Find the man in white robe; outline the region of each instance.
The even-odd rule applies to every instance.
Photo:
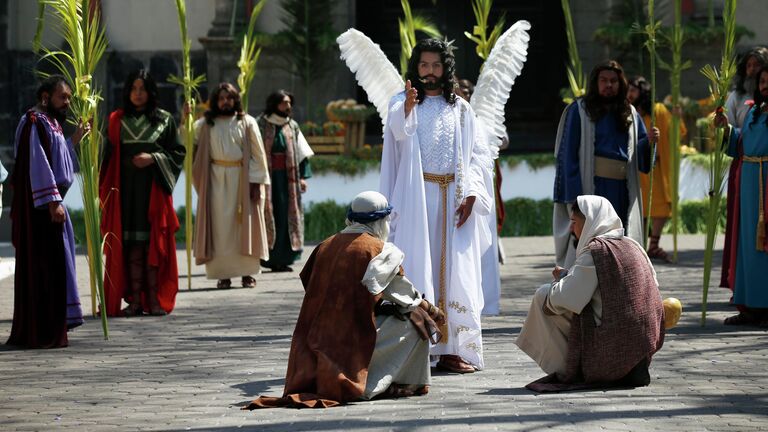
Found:
[[[484,368],[480,319],[483,303],[481,257],[490,246],[491,238],[486,218],[493,204],[487,186],[492,183],[492,161],[487,146],[477,145],[474,113],[469,104],[454,94],[455,59],[444,42],[433,39],[418,42],[410,59],[406,91],[393,97],[390,103],[384,135],[380,189],[394,208],[390,240],[405,253],[404,268],[416,287],[447,314],[447,324],[443,329],[443,340],[431,348],[431,354],[441,356],[438,366],[456,372],[465,373]]]
[[[239,93],[235,87],[228,83],[222,83],[211,93],[209,112],[195,123],[195,139],[197,146],[193,175],[198,195],[198,205],[195,241],[195,255],[197,264],[205,264],[207,279],[218,279],[217,288],[230,288],[232,277],[242,276],[242,287],[254,287],[256,282],[252,275],[260,273],[260,260],[269,258],[265,230],[263,196],[270,181],[263,143],[256,120],[242,110]]]
[[[604,342],[609,338],[625,345],[634,345],[628,349],[634,355],[647,360],[661,346],[658,337],[663,341],[663,315],[656,273],[642,246],[629,237],[625,237],[622,222],[608,200],[600,196],[584,195],[578,197],[571,215],[571,230],[577,241],[575,262],[569,270],[556,266],[553,271],[553,282],[541,286],[537,289],[523,327],[515,343],[527,354],[548,374],[555,374],[560,379],[568,375],[571,328],[581,313],[594,319],[594,327],[602,329],[600,336]],[[620,248],[629,249],[628,253],[639,258],[639,266],[614,269],[599,269],[590,246],[595,239],[621,239]],[[617,272],[634,281],[641,280],[644,274],[648,284],[641,284],[642,289],[632,290],[640,297],[639,301],[653,313],[646,314],[639,308],[634,308],[630,297],[615,299],[616,293],[622,291],[613,284],[603,285],[609,292],[601,293],[600,285],[606,283],[605,274],[608,270]],[[612,310],[605,311],[606,296],[613,296],[612,302],[618,301],[635,318],[631,323],[623,319],[617,326],[616,317],[621,315]],[[632,338],[633,331],[626,331],[626,327],[648,329],[649,337]],[[635,372],[642,374],[641,381],[648,376],[647,362]],[[624,369],[632,369],[638,362],[634,357]],[[606,312],[611,318],[607,329],[603,322]],[[585,366],[608,368],[607,364]],[[625,370],[620,372],[617,378],[625,377]],[[652,349],[646,349],[649,338]],[[585,357],[580,358],[582,363],[586,361]],[[614,331],[618,327],[625,331]]]

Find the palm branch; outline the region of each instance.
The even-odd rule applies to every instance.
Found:
[[[505,21],[505,13],[501,16],[491,30],[490,34],[487,32],[489,17],[492,8],[493,0],[473,0],[472,3],[473,12],[476,20],[476,24],[473,28],[472,33],[464,32],[465,36],[476,44],[476,52],[482,60],[486,60],[496,42],[504,29]]]
[[[657,57],[660,67],[670,72],[671,102],[673,107],[679,106],[681,95],[681,78],[683,70],[690,68],[691,62],[682,60],[682,52],[686,38],[683,30],[681,17],[682,13],[682,5],[681,0],[675,0],[674,9],[675,22],[670,32],[661,33],[666,38],[673,57],[670,64]],[[679,188],[680,179],[681,145],[681,136],[680,132],[681,116],[678,110],[673,110],[671,126],[669,133],[672,153],[671,185],[672,203],[671,226],[673,237],[673,261],[677,262],[678,244],[678,235],[680,227]]]
[[[569,0],[561,0],[561,4],[563,11],[565,20],[568,45],[569,62],[567,66],[567,73],[570,89],[570,95],[563,99],[565,103],[570,103],[576,98],[583,96],[586,91],[586,85],[587,79],[583,71],[582,63],[579,55]]]
[[[712,267],[714,243],[717,233],[719,210],[728,167],[726,148],[722,145],[718,145],[710,155],[710,170],[709,177],[710,183],[708,212],[707,217],[702,294],[701,326],[706,324],[707,299]],[[724,44],[723,53],[719,71],[711,65],[704,66],[700,72],[708,79],[710,91],[718,111],[722,111],[726,101],[730,84],[736,72],[736,65],[734,51],[736,39],[736,10],[737,0],[726,0],[723,12],[724,30]],[[716,127],[715,132],[714,143],[722,143],[725,136],[725,127]]]
[[[261,51],[256,35],[254,33],[256,21],[266,3],[266,0],[260,0],[252,10],[247,31],[243,38],[240,57],[238,64],[240,71],[237,81],[241,94],[241,98],[244,112],[248,112],[248,95],[250,86],[255,76],[256,68],[256,64],[259,58]]]
[[[184,93],[184,101],[189,109],[183,120],[183,138],[186,149],[184,162],[185,180],[185,240],[187,264],[187,275],[188,289],[191,290],[193,226],[192,215],[192,170],[194,150],[194,117],[197,89],[205,80],[205,75],[194,76],[191,65],[191,42],[188,36],[186,13],[186,0],[176,0],[176,5],[180,30],[182,49],[182,77],[172,75],[168,81],[182,86]]]
[[[408,0],[400,0],[404,15],[403,19],[398,19],[401,46],[400,65],[401,76],[405,77],[407,72],[408,64],[413,49],[417,43],[416,32],[422,32],[433,38],[439,38],[441,35],[435,24],[427,18],[413,14]]]

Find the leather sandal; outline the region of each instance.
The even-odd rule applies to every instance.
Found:
[[[416,392],[410,389],[408,385],[397,384],[393,383],[382,393],[376,396],[375,399],[394,399],[406,397],[410,397],[416,395]]]
[[[223,279],[218,281],[216,287],[219,289],[227,289],[231,288],[231,280],[229,279]]]
[[[126,308],[122,309],[121,313],[123,317],[128,317],[141,316],[143,313],[143,309],[140,303],[130,303]]]
[[[256,279],[251,276],[243,276],[242,279],[242,287],[245,288],[252,288],[256,287]]]
[[[666,263],[672,263],[672,261],[664,249],[663,249],[658,245],[660,237],[656,236],[650,236],[649,238],[650,240],[648,249],[647,254],[650,259],[657,259],[662,261]]]
[[[476,370],[473,366],[462,359],[458,356],[454,355],[442,355],[436,366],[439,369],[451,372],[463,374],[476,372]]]

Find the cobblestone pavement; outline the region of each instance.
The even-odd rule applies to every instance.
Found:
[[[70,335],[70,348],[41,351],[21,351],[0,347],[0,430],[231,430],[238,429],[295,431],[368,430],[519,430],[628,431],[651,430],[700,431],[768,431],[768,332],[757,328],[728,328],[721,321],[733,311],[727,306],[728,290],[711,288],[707,326],[699,327],[703,246],[703,236],[682,236],[678,265],[657,265],[663,295],[680,297],[686,310],[679,326],[668,333],[665,344],[651,366],[652,385],[634,390],[594,391],[538,396],[522,386],[544,374],[513,344],[536,286],[550,278],[552,242],[550,238],[504,238],[509,263],[503,266],[502,315],[483,319],[487,370],[471,375],[434,374],[430,395],[418,398],[358,403],[326,410],[267,410],[248,412],[239,408],[258,394],[281,394],[291,335],[303,295],[297,273],[260,274],[256,289],[218,290],[204,278],[202,268],[194,267],[193,290],[187,291],[185,279],[173,314],[165,318],[152,317],[110,320],[110,341],[102,339],[99,322],[92,319]],[[13,300],[12,277],[0,281],[0,337],[4,341],[10,331]],[[77,257],[83,305],[90,305],[85,258]],[[671,238],[664,236],[662,246],[671,251]],[[180,273],[187,272],[179,251]],[[719,268],[715,268],[712,279],[719,280]],[[6,246],[4,256],[13,255]]]

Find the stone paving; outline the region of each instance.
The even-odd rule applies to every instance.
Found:
[[[703,236],[682,236],[678,265],[657,265],[663,295],[680,297],[686,310],[678,327],[668,333],[665,344],[651,366],[652,385],[634,390],[592,391],[539,396],[522,387],[544,373],[513,344],[536,286],[550,278],[552,242],[550,238],[503,238],[509,261],[502,269],[502,315],[484,318],[486,370],[467,376],[434,373],[432,391],[425,397],[351,404],[327,410],[286,410],[241,411],[240,406],[259,394],[281,394],[291,335],[303,294],[297,273],[262,274],[255,289],[216,290],[204,277],[202,268],[193,267],[193,290],[187,291],[184,279],[175,312],[166,318],[151,317],[110,320],[110,341],[102,339],[99,321],[92,319],[71,334],[69,348],[43,351],[19,351],[0,346],[0,430],[197,430],[226,431],[235,429],[281,431],[382,430],[462,431],[510,430],[621,431],[660,430],[691,431],[768,431],[768,331],[757,328],[728,328],[721,321],[733,311],[727,306],[728,290],[711,288],[707,326],[699,327]],[[0,281],[0,339],[5,340],[10,331],[13,302],[13,277]],[[82,302],[90,308],[85,258],[77,257]],[[671,238],[664,236],[662,246],[671,251]],[[180,274],[187,273],[180,250]],[[7,258],[14,253],[5,246],[0,252]]]

